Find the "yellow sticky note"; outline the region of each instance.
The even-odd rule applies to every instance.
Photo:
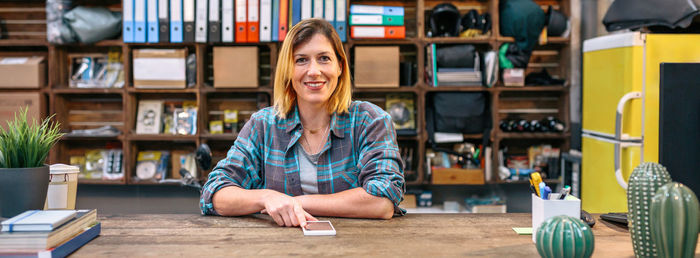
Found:
[[[525,227],[519,228],[513,227],[515,228],[512,228],[517,234],[522,235],[531,235],[533,234],[533,230],[532,227]]]

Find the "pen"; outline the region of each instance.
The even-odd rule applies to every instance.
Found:
[[[540,192],[539,196],[543,199],[546,199],[545,194],[545,190],[546,184],[544,182],[540,182],[539,185],[539,194]]]
[[[542,181],[540,174],[537,172],[532,172],[534,173],[530,173],[530,183],[533,188],[534,188],[535,194],[539,197],[541,197],[541,192],[539,189],[540,184]]]
[[[559,199],[562,200],[570,193],[570,189],[571,189],[569,185],[567,185],[560,191],[560,195]]]
[[[545,200],[548,200],[549,199],[549,195],[551,192],[551,188],[549,186],[545,186],[544,188],[544,192],[542,196],[544,197],[541,197]]]

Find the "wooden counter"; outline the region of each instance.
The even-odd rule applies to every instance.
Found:
[[[278,227],[266,214],[242,217],[220,217],[178,214],[158,215],[154,214],[101,216],[97,219],[102,223],[101,235],[74,253],[72,257],[104,257],[184,256],[190,257],[235,256],[295,256],[312,257],[321,255],[328,256],[397,256],[422,257],[455,256],[522,257],[537,257],[538,253],[530,235],[517,235],[511,227],[530,227],[532,216],[528,213],[513,213],[509,214],[412,214],[387,220],[352,219],[330,218],[337,232],[337,236],[304,236],[299,228]],[[633,257],[632,245],[627,229],[598,219],[593,229],[595,236],[595,246],[594,257]]]

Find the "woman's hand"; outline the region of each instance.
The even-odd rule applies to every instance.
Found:
[[[264,208],[265,209],[260,212],[269,214],[279,226],[285,226],[289,227],[294,226],[306,227],[306,221],[316,221],[317,219],[312,216],[303,209],[301,203],[294,198],[276,191],[269,191],[263,196]]]

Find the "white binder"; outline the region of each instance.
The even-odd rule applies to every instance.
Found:
[[[234,33],[235,29],[234,22],[234,0],[222,0],[222,23],[221,27],[222,35],[222,42],[234,42]]]
[[[313,17],[312,16],[312,0],[301,0],[301,20],[302,20]]]
[[[315,18],[323,18],[324,16],[324,0],[312,0],[313,2],[313,8],[312,17]]]
[[[207,25],[208,21],[207,17],[208,1],[206,0],[196,0],[196,4],[195,31],[195,42],[203,43],[207,43],[207,35],[208,29]]]
[[[269,42],[273,39],[271,37],[272,25],[272,0],[260,0],[260,42]]]

